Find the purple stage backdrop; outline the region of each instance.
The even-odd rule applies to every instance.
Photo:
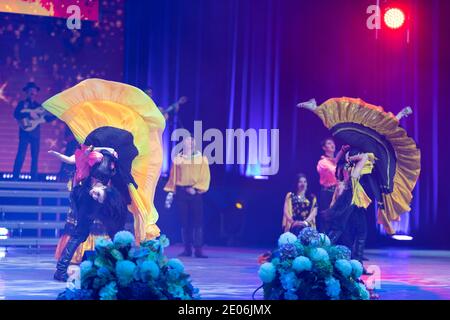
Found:
[[[210,1],[206,0],[169,0],[165,1],[127,1],[125,81],[142,86],[151,85],[157,101],[167,105],[181,95],[190,96],[190,102],[179,112],[184,124],[192,130],[192,120],[203,120],[203,128],[279,128],[281,137],[280,173],[266,181],[240,183],[239,178],[231,179],[234,170],[237,175],[252,172],[248,168],[212,166],[214,189],[233,187],[238,194],[253,191],[253,200],[249,197],[246,237],[256,244],[271,242],[279,233],[284,195],[289,191],[294,173],[305,172],[309,177],[311,191],[318,192],[318,177],[314,168],[321,152],[319,141],[329,135],[316,115],[295,108],[295,103],[315,97],[319,103],[331,97],[357,97],[395,113],[405,106],[412,106],[415,114],[400,123],[417,142],[422,151],[422,174],[414,194],[411,215],[405,215],[399,229],[415,236],[416,244],[430,244],[448,247],[450,243],[449,222],[450,213],[448,183],[450,175],[446,162],[449,156],[450,112],[447,106],[450,96],[450,43],[448,39],[450,2],[443,0],[380,1],[383,11],[388,5],[401,4],[408,19],[400,30],[390,30],[382,23],[379,31],[368,29],[366,23],[369,16],[365,10],[377,0],[331,0],[309,1],[285,0]],[[213,189],[208,196],[211,203],[219,202],[224,194]]]
[[[193,120],[203,120],[203,128],[280,129],[280,172],[265,181],[248,178],[258,173],[258,167],[212,165],[212,190],[206,195],[207,237],[210,241],[217,233],[219,212],[238,199],[244,203],[245,225],[243,236],[248,244],[272,244],[279,234],[284,196],[291,189],[294,173],[304,172],[309,176],[309,190],[318,193],[318,177],[314,167],[321,154],[319,142],[329,134],[315,115],[295,108],[295,103],[314,97],[320,102],[332,97],[348,96],[361,98],[395,113],[405,106],[412,106],[415,113],[401,123],[418,144],[422,152],[422,173],[414,194],[411,214],[405,216],[398,229],[414,235],[416,244],[450,247],[450,204],[448,186],[450,175],[446,162],[450,155],[450,110],[445,106],[450,99],[450,43],[448,39],[450,2],[446,0],[421,0],[379,1],[383,8],[393,4],[401,5],[407,15],[406,25],[398,30],[389,30],[382,24],[380,30],[369,30],[366,26],[368,5],[376,4],[377,0],[327,0],[309,1],[287,0],[141,0],[99,1],[99,23],[84,21],[80,31],[67,30],[64,19],[0,13],[0,143],[3,149],[0,155],[0,171],[11,171],[17,146],[17,126],[12,116],[13,109],[22,96],[22,86],[31,79],[40,86],[39,100],[43,101],[52,95],[88,77],[98,77],[126,82],[143,88],[151,85],[157,105],[167,106],[183,94],[190,100],[180,111],[177,124],[192,129]],[[59,164],[49,159],[45,151],[50,148],[63,149],[64,126],[57,121],[43,126],[40,172],[58,172]],[[372,244],[381,238],[371,218]],[[169,169],[168,147],[163,170]],[[27,158],[25,172],[29,168]]]
[[[19,100],[23,98],[22,87],[29,81],[35,81],[41,89],[37,98],[40,103],[64,89],[69,87],[86,78],[93,77],[98,77],[112,80],[121,81],[123,76],[123,48],[124,0],[103,1],[100,5],[100,19],[96,22],[83,20],[81,30],[68,30],[65,19],[49,17],[43,17],[5,13],[0,13],[0,143],[2,147],[0,154],[0,172],[11,172],[18,144],[18,127],[13,117],[13,111]],[[55,173],[59,171],[60,163],[49,157],[46,151],[52,149],[64,151],[64,124],[58,121],[42,125],[40,162],[38,170],[42,173]],[[29,173],[29,153],[22,170]]]

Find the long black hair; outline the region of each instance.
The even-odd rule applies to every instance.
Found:
[[[344,170],[347,170],[347,168],[354,166],[354,163],[346,161],[346,154],[344,154],[339,160],[337,164],[336,165],[336,170],[335,175],[337,180],[339,181],[343,181],[344,179]],[[353,156],[361,153],[362,152],[359,148],[351,147],[348,152],[348,156]]]
[[[103,155],[102,161],[94,165],[91,169],[91,177],[92,177],[100,181],[103,185],[107,186],[111,183],[120,193],[125,200],[127,204],[131,204],[131,198],[128,189],[128,185],[127,181],[130,181],[123,175],[127,175],[121,166],[117,158],[107,150],[102,150],[100,151]]]
[[[127,206],[126,200],[114,185],[110,185],[105,188],[105,198],[102,204],[92,198],[90,194],[92,180],[91,176],[80,184],[74,187],[71,193],[71,198],[72,208],[75,218],[82,223],[81,221],[90,221],[93,219],[99,219],[105,227],[110,237],[113,237],[115,233],[124,229],[129,212]]]
[[[296,194],[298,190],[298,183],[301,178],[305,178],[308,183],[308,181],[307,176],[303,173],[299,173],[294,177],[296,177],[295,182],[293,184],[293,190],[294,194]]]

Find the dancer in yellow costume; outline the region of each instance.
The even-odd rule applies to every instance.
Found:
[[[378,222],[383,225],[388,234],[394,234],[395,230],[392,225],[392,221],[399,221],[401,215],[411,210],[410,205],[412,198],[412,193],[420,173],[420,152],[415,143],[399,125],[399,120],[413,112],[408,106],[396,115],[384,111],[382,107],[370,104],[358,99],[344,97],[329,99],[318,107],[314,98],[297,106],[311,110],[319,117],[335,137],[362,153],[373,153],[376,159],[373,173],[367,175],[367,187],[370,187],[378,202]]]
[[[130,85],[98,79],[88,79],[44,102],[43,107],[66,123],[70,128],[81,146],[74,158],[77,165],[75,187],[84,187],[91,198],[97,203],[106,204],[100,209],[102,217],[109,215],[104,207],[111,206],[108,196],[108,188],[119,192],[134,218],[135,239],[138,243],[159,236],[160,231],[156,225],[158,214],[153,204],[154,194],[162,163],[162,132],[165,126],[165,119],[154,103],[143,91]],[[60,280],[64,280],[67,275],[63,269],[69,265],[65,260],[61,265]],[[71,258],[76,250],[73,243]],[[103,169],[107,166],[107,174]],[[69,242],[64,250],[68,249]],[[68,255],[64,254],[66,261]]]

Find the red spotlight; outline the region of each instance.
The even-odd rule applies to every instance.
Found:
[[[401,9],[397,8],[390,8],[385,12],[384,17],[384,21],[387,27],[391,28],[392,29],[397,29],[403,26],[403,25],[405,21],[405,15],[403,11]]]

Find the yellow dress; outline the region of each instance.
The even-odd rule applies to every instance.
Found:
[[[43,107],[63,121],[70,127],[78,142],[82,144],[90,133],[97,128],[108,126],[126,130],[134,136],[134,143],[139,153],[132,163],[132,175],[138,186],[137,190],[131,183],[128,187],[132,200],[129,210],[133,213],[136,243],[159,236],[160,231],[156,224],[159,216],[153,203],[156,185],[159,178],[162,164],[162,133],[165,127],[165,119],[150,97],[138,88],[126,84],[98,79],[88,79],[52,97],[43,103]]]
[[[385,209],[379,208],[378,215],[378,222],[383,225],[387,233],[391,234],[395,233],[390,221],[400,221],[400,215],[411,210],[410,205],[412,198],[412,192],[418,179],[420,172],[420,151],[417,147],[413,139],[409,137],[404,129],[400,127],[397,118],[391,113],[385,112],[382,107],[369,104],[360,99],[344,97],[342,98],[333,98],[328,100],[316,108],[314,112],[320,117],[326,127],[330,129],[337,125],[347,123],[353,123],[364,126],[375,131],[386,139],[395,152],[396,161],[395,168],[395,172],[392,183],[393,190],[389,193],[382,193],[383,207]]]
[[[375,156],[370,152],[368,161],[364,165],[358,178],[353,177],[351,178],[352,184],[352,200],[351,204],[353,204],[361,208],[367,209],[372,201],[366,193],[364,189],[360,183],[360,177],[366,174],[371,174],[374,166]]]

